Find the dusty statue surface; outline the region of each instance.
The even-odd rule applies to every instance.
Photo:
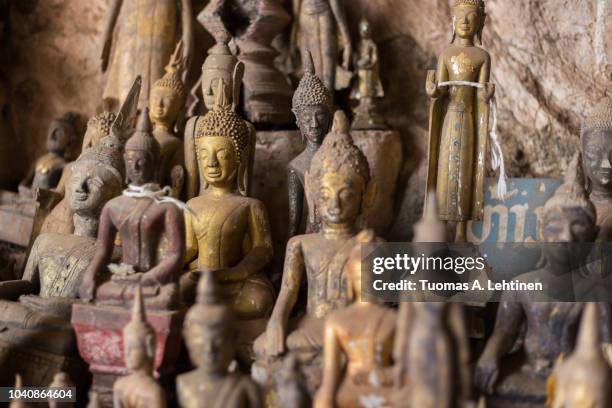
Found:
[[[284,125],[291,122],[291,114],[289,110],[291,95],[291,89],[288,81],[274,65],[277,52],[271,45],[273,39],[280,34],[290,21],[290,17],[278,0],[215,0],[210,2],[198,16],[198,20],[217,42],[226,42],[233,36],[238,50],[237,58],[246,65],[243,81],[243,97],[241,101],[235,100],[235,103],[243,108],[249,121],[258,124],[267,124]]]
[[[430,113],[429,153],[426,192],[435,188],[440,219],[456,225],[455,241],[465,241],[466,220],[481,219],[483,209],[485,164],[489,118],[489,109],[488,102],[494,94],[494,87],[489,83],[491,64],[491,58],[487,51],[475,45],[475,40],[481,38],[486,16],[484,1],[456,0],[453,10],[453,27],[454,33],[451,45],[439,55],[437,71],[428,71],[426,86],[427,93],[432,99]],[[465,81],[482,84],[483,88],[479,89],[464,85],[440,86],[447,81]]]
[[[556,285],[551,287],[549,302],[530,302],[527,293],[505,294],[499,306],[495,327],[477,364],[475,376],[476,386],[497,400],[515,402],[523,399],[533,404],[542,404],[546,399],[546,380],[551,373],[556,360],[561,354],[569,355],[576,343],[576,335],[584,303],[555,301],[555,293],[560,295],[571,293],[571,280],[562,278],[570,269],[570,259],[583,259],[587,254],[577,247],[551,246],[544,250],[545,264],[543,268],[525,274],[524,279],[531,281],[558,278]],[[586,195],[580,157],[577,153],[566,173],[565,180],[545,206],[540,235],[541,242],[560,243],[592,242],[599,231],[596,225],[595,207]],[[610,343],[609,305],[600,302],[602,341]],[[524,323],[526,329],[522,347],[518,353],[510,353]]]
[[[146,304],[152,309],[172,309],[178,305],[178,278],[182,269],[185,244],[185,230],[182,210],[173,203],[157,202],[168,194],[155,183],[160,161],[160,145],[152,135],[148,109],[143,109],[136,132],[127,142],[124,151],[124,157],[129,188],[120,196],[108,202],[101,213],[99,229],[95,255],[84,277],[80,288],[81,298],[86,301],[95,300],[96,304],[105,305],[126,305],[133,299],[135,284],[140,283]],[[118,233],[121,243],[121,261],[117,264],[112,263],[115,239]]]
[[[374,231],[362,231],[356,238],[357,243],[351,251],[344,268],[347,281],[347,295],[353,302],[350,306],[331,312],[325,321],[324,338],[324,355],[322,384],[317,393],[314,406],[318,408],[332,407],[357,408],[369,403],[373,406],[389,406],[393,382],[393,373],[392,358],[397,317],[395,310],[362,299],[361,244],[375,243]]]
[[[220,288],[216,285],[213,271],[208,271],[203,273],[198,284],[196,304],[189,309],[184,324],[183,333],[192,363],[196,366],[194,370],[178,376],[176,382],[179,404],[182,408],[194,408],[201,407],[204,400],[208,406],[215,408],[258,408],[264,406],[258,386],[247,376],[229,368],[235,356],[237,344],[236,316],[230,305],[224,302]]]
[[[305,177],[310,214],[318,212],[322,223],[320,232],[294,236],[287,245],[281,290],[265,332],[255,342],[255,352],[258,358],[253,376],[262,376],[257,380],[266,383],[269,379],[270,361],[279,360],[287,351],[296,353],[300,361],[307,362],[310,373],[306,373],[309,388],[312,393],[318,387],[321,372],[320,361],[312,361],[320,357],[323,345],[323,332],[324,320],[330,311],[346,306],[349,302],[346,293],[346,279],[342,270],[350,251],[354,247],[358,217],[367,213],[374,188],[371,182],[367,160],[363,154],[353,143],[348,131],[348,121],[343,112],[337,111],[331,133],[327,135],[321,147],[313,157],[310,168]],[[296,304],[300,287],[304,280],[307,285],[307,302],[305,315],[292,322],[289,318]]]

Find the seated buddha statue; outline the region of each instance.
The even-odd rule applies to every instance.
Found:
[[[172,190],[172,197],[181,198],[183,194],[184,178],[184,149],[182,141],[175,132],[177,123],[183,112],[187,93],[187,89],[182,81],[181,76],[184,69],[183,45],[182,41],[177,44],[176,49],[165,69],[167,73],[154,83],[149,98],[150,119],[153,123],[153,135],[160,146],[159,184],[163,186],[170,186]]]
[[[523,291],[506,292],[502,295],[493,332],[477,364],[474,383],[484,392],[503,401],[529,400],[535,403],[543,403],[546,398],[546,380],[551,373],[555,362],[560,355],[570,355],[576,342],[576,335],[584,303],[563,301],[572,293],[572,265],[589,255],[582,245],[566,245],[593,241],[597,234],[595,206],[586,196],[579,155],[576,155],[567,170],[564,182],[545,204],[539,234],[540,242],[549,243],[542,250],[544,261],[542,268],[519,276],[522,281],[541,282],[549,289],[534,301],[534,295]],[[602,337],[605,343],[610,343],[610,316],[609,303],[600,303]],[[523,327],[524,331],[522,346],[511,353]],[[551,245],[554,243],[565,243],[565,245]]]
[[[113,406],[123,408],[138,408],[142,407],[163,408],[167,407],[164,389],[156,382],[153,373],[156,345],[156,334],[154,329],[147,320],[144,303],[142,297],[140,284],[137,284],[130,322],[123,329],[123,349],[126,368],[132,373],[116,380],[113,385]]]
[[[71,178],[67,186],[67,197],[74,215],[75,234],[44,233],[38,236],[32,247],[22,280],[0,282],[0,324],[8,330],[0,330],[0,339],[13,344],[59,354],[65,352],[72,343],[73,333],[70,323],[71,307],[78,295],[78,289],[86,269],[93,258],[95,250],[95,240],[101,211],[106,202],[120,193],[123,181],[121,175],[116,169],[116,161],[121,159],[121,153],[112,142],[105,139],[97,146],[89,149],[81,155],[74,165]]]
[[[348,408],[366,405],[366,401],[376,402],[378,407],[389,406],[393,382],[392,354],[394,346],[395,329],[397,320],[395,311],[362,298],[362,277],[361,244],[373,243],[375,239],[374,232],[366,230],[356,236],[357,244],[351,251],[344,268],[347,281],[347,296],[354,301],[350,306],[331,312],[325,322],[324,347],[324,363],[322,384],[316,396],[314,408]]]
[[[308,222],[304,219],[305,196],[304,191],[304,174],[308,171],[313,157],[320,146],[331,125],[332,114],[330,93],[323,83],[315,73],[312,57],[308,52],[309,59],[305,61],[305,72],[293,96],[292,109],[302,136],[306,141],[306,146],[303,152],[293,159],[288,166],[289,226],[289,238],[299,234],[301,226],[305,224],[305,233],[317,232],[320,226],[316,219]]]
[[[294,352],[302,362],[320,357],[323,345],[324,320],[331,311],[348,305],[345,276],[343,269],[349,254],[356,242],[358,218],[365,214],[373,196],[374,187],[370,177],[368,162],[365,156],[354,144],[348,132],[348,120],[343,112],[339,111],[335,113],[333,129],[326,137],[321,147],[313,157],[309,171],[305,174],[306,190],[310,212],[317,211],[322,223],[321,232],[295,236],[287,244],[281,290],[265,332],[255,341],[255,351],[259,362],[272,361],[288,351]],[[305,279],[307,287],[306,314],[289,322],[297,302],[300,289]],[[309,387],[313,392],[313,383]]]
[[[600,228],[598,240],[606,242],[612,240],[612,164],[611,160],[612,146],[612,98],[604,98],[582,125],[581,134],[581,144],[583,165],[590,190],[589,198],[595,206],[597,214],[597,224]]]
[[[66,156],[71,146],[76,139],[75,118],[75,114],[69,113],[60,118],[53,120],[50,126],[46,141],[47,153],[37,159],[33,169],[27,177],[20,185],[20,191],[29,190],[31,194],[36,188],[51,189],[55,188],[59,182],[66,164]]]
[[[133,299],[135,284],[139,282],[148,308],[165,310],[177,306],[178,300],[178,279],[182,269],[185,246],[185,231],[182,210],[171,202],[164,202],[163,198],[168,194],[168,190],[162,190],[155,182],[160,160],[160,146],[151,133],[151,127],[148,110],[145,108],[141,113],[136,131],[126,143],[123,156],[129,185],[123,194],[109,201],[101,212],[96,252],[83,278],[80,290],[81,299],[103,305],[126,305]],[[120,238],[122,256],[119,264],[111,264],[117,232]]]
[[[207,271],[202,275],[198,284],[196,304],[189,309],[185,318],[183,334],[192,363],[197,367],[193,370],[178,376],[176,382],[179,405],[183,408],[200,408],[206,400],[205,406],[213,408],[258,408],[264,406],[259,388],[249,377],[229,368],[236,354],[237,341],[236,316],[232,307],[220,299],[220,288],[215,282],[215,272]]]

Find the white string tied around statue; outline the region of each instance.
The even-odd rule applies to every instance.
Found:
[[[138,186],[129,184],[127,189],[123,190],[122,195],[124,196],[136,198],[150,198],[156,203],[160,204],[167,203],[172,204],[183,210],[188,212],[197,219],[197,216],[193,210],[183,202],[170,196],[172,191],[170,187],[166,186],[161,189],[153,189],[152,187],[160,188],[155,184],[146,184],[142,186]]]
[[[497,128],[497,109],[495,96],[493,96],[490,101],[492,121],[492,125],[489,133],[489,137],[491,141],[492,165],[493,170],[499,170],[499,176],[497,184],[497,194],[500,199],[504,200],[507,192],[507,178],[505,170],[505,166],[503,153],[496,130]],[[438,83],[438,87],[453,86],[468,86],[480,89],[484,89],[484,84],[476,82],[455,80],[456,81],[447,81]]]

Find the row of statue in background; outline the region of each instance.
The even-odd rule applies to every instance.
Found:
[[[345,114],[332,106],[337,52],[332,20],[337,19],[345,44],[345,66],[350,57],[350,40],[338,1],[304,0],[298,3],[305,72],[291,102],[274,109],[270,107],[288,95],[281,86],[270,88],[273,93],[260,93],[260,71],[272,84],[278,72],[251,59],[268,52],[276,20],[263,18],[278,13],[273,1],[247,2],[230,8],[222,1],[209,3],[200,19],[217,40],[204,64],[201,88],[207,113],[188,119],[182,141],[175,129],[188,94],[182,78],[192,55],[189,24],[183,24],[184,36],[170,57],[163,78],[141,70],[142,55],[131,62],[121,60],[145,52],[156,55],[172,30],[155,32],[144,46],[133,26],[134,3],[114,1],[111,29],[120,14],[128,12],[110,70],[130,69],[110,76],[107,97],[123,101],[116,113],[104,112],[89,120],[80,157],[72,163],[62,162],[61,148],[74,132],[66,119],[59,121],[49,136],[51,151],[27,184],[40,208],[50,210],[41,226],[32,221],[33,240],[22,278],[1,281],[0,382],[8,384],[17,370],[26,385],[46,385],[55,371],[67,371],[80,389],[87,386],[86,368],[93,373],[93,389],[101,405],[132,406],[163,406],[175,387],[180,406],[258,406],[264,403],[279,406],[307,406],[312,396],[315,406],[474,406],[473,384],[491,398],[542,403],[558,355],[571,355],[585,304],[502,301],[495,329],[472,375],[464,310],[460,304],[402,303],[398,311],[361,301],[361,244],[375,242],[395,215],[385,195],[392,195],[398,175],[385,178],[380,169],[402,159],[391,155],[397,133],[371,131],[383,127],[373,100],[381,95],[375,44],[363,40],[355,95],[362,99],[351,127]],[[441,57],[437,74],[428,76],[427,89],[432,98],[429,188],[433,190],[422,223],[416,227],[415,242],[447,242],[445,221],[456,224],[454,241],[464,237],[464,224],[481,210],[489,109],[494,87],[489,85],[490,60],[485,51],[473,44],[485,25],[484,3],[480,0],[457,0],[453,9],[456,40]],[[544,209],[541,238],[547,242],[590,241],[605,228],[609,185],[605,172],[607,137],[612,136],[611,107],[609,100],[585,125],[583,136],[584,164],[592,189],[588,199],[579,155],[568,169],[565,181]],[[274,252],[269,220],[264,203],[252,196],[257,124],[275,122],[290,105],[307,146],[288,166],[289,238],[278,299],[267,272]],[[559,407],[582,395],[608,404],[610,371],[597,344],[609,342],[608,307],[600,305],[600,319],[592,306],[585,316],[579,348],[555,371],[551,397]],[[525,327],[524,358],[508,364],[504,359],[516,343],[520,327]],[[60,177],[53,193],[47,193],[45,167]],[[167,0],[154,16],[176,15],[175,1]],[[183,336],[196,369],[192,371],[179,351]],[[110,95],[110,85],[127,80],[120,93]],[[230,51],[230,33],[241,51],[236,58]],[[553,255],[544,268],[562,270]],[[190,15],[190,2],[183,1],[182,15]],[[227,26],[232,18],[249,28]],[[362,36],[368,38],[368,26],[361,24]],[[305,283],[305,305],[299,295]],[[579,232],[567,227],[580,223]]]

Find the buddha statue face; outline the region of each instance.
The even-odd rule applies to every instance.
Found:
[[[120,189],[119,181],[116,178],[110,171],[92,162],[77,162],[68,184],[67,192],[70,206],[75,213],[81,215],[94,215],[98,213],[106,202],[116,195]]]
[[[322,219],[327,224],[349,224],[354,222],[360,214],[362,201],[366,186],[363,179],[358,175],[347,172],[339,171],[341,172],[329,172],[324,174],[321,179],[317,194],[317,208]]]
[[[231,139],[219,136],[200,137],[197,142],[198,154],[201,174],[207,184],[214,186],[231,186],[235,181],[239,168],[239,163],[236,150],[234,144]]]
[[[313,106],[304,106],[299,108],[296,113],[297,124],[301,133],[310,143],[321,144],[329,129],[331,118],[331,113],[326,105],[315,105]]]
[[[220,82],[223,81],[223,86],[225,87],[225,91],[228,95],[232,95],[233,69],[236,63],[233,56],[211,55],[207,59],[202,67],[202,91],[204,103],[207,109],[210,110],[214,108],[216,95]]]
[[[542,242],[548,243],[565,244],[588,242],[594,241],[597,235],[598,229],[593,218],[583,208],[577,207],[562,207],[555,208],[545,213],[542,226],[541,233]],[[587,246],[575,245],[546,245],[545,248],[546,255],[549,260],[553,260],[557,263],[563,263],[567,265],[573,264],[577,260],[583,259],[586,254]]]
[[[125,150],[124,157],[127,177],[130,183],[136,185],[142,185],[151,182],[155,179],[155,164],[153,159],[147,151],[143,150]]]
[[[185,339],[189,350],[191,359],[197,367],[211,373],[221,373],[226,372],[228,367],[234,358],[235,352],[235,337],[232,328],[223,322],[219,322],[219,324],[204,324],[195,322],[187,326]]]
[[[371,38],[371,28],[369,22],[365,20],[362,20],[359,25],[359,31],[362,38],[367,39]]]
[[[149,100],[150,118],[154,124],[163,126],[169,128],[173,126],[177,119],[183,102],[182,98],[177,95],[172,89],[157,86],[152,89]]]
[[[146,346],[138,339],[127,339],[124,346],[124,356],[126,368],[132,371],[135,371],[149,364],[153,357],[149,353]]]
[[[481,31],[484,23],[480,9],[474,5],[462,4],[459,2],[453,9],[453,16],[454,32],[457,37],[464,39],[471,39]]]
[[[75,136],[73,127],[68,122],[60,120],[54,120],[51,125],[47,139],[47,151],[59,154],[63,154],[67,149]]]
[[[583,167],[587,178],[590,182],[590,187],[593,192],[612,192],[612,142],[612,130],[600,129],[585,129],[582,133],[582,137]]]

